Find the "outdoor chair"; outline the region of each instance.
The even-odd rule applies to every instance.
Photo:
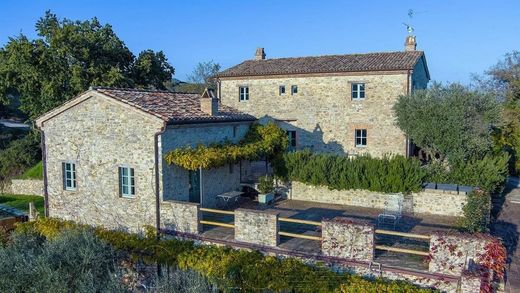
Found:
[[[391,225],[394,231],[395,230],[401,218],[402,214],[403,198],[402,194],[390,194],[385,202],[385,207],[383,213],[378,215],[378,226],[382,226]]]

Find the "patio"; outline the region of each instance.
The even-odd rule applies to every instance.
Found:
[[[320,221],[324,219],[331,219],[339,216],[356,221],[364,221],[374,224],[377,229],[393,230],[393,227],[377,226],[377,217],[383,210],[350,206],[291,200],[281,200],[271,205],[265,206],[242,197],[238,207],[279,213],[279,217],[299,220],[314,221]],[[456,230],[455,226],[457,217],[437,216],[425,214],[413,215],[404,214],[394,231],[426,235],[434,231],[443,231]],[[374,261],[387,265],[403,267],[420,270],[427,270],[428,268],[423,256],[380,250],[376,250]],[[376,245],[381,245],[406,249],[418,250],[428,252],[429,242],[422,239],[413,239],[399,236],[376,234]],[[317,254],[321,253],[321,241],[281,236],[279,247],[283,249]],[[306,224],[280,221],[280,232],[285,232],[319,237],[321,234],[320,227]],[[226,227],[219,227],[208,225],[203,225],[203,236],[210,239],[234,240],[234,230]],[[203,220],[225,223],[233,223],[234,216],[203,211]]]

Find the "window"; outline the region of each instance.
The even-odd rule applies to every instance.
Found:
[[[352,99],[355,100],[361,100],[365,98],[365,84],[363,83],[352,83],[352,89],[351,87],[352,95]]]
[[[119,184],[120,196],[125,197],[131,197],[135,196],[135,187],[134,170],[133,168],[125,167],[119,167]]]
[[[355,132],[355,146],[358,147],[363,147],[367,146],[367,130],[365,129],[356,129]]]
[[[294,95],[298,93],[298,89],[297,85],[292,85],[291,88],[291,95]]]
[[[242,101],[248,101],[249,99],[249,90],[247,86],[243,86],[239,87],[239,100]]]
[[[76,172],[75,163],[67,162],[63,162],[62,164],[63,178],[63,184],[64,190],[76,190]]]
[[[279,95],[285,95],[286,91],[285,87],[284,85],[280,85],[279,88]]]
[[[296,131],[287,131],[287,133],[289,141],[289,146],[291,149],[295,149],[296,147]]]
[[[233,137],[236,137],[237,133],[237,126],[233,126]]]

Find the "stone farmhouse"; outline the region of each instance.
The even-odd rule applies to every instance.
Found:
[[[416,89],[425,89],[430,78],[424,52],[416,50],[416,40],[414,36],[407,36],[405,44],[405,52],[392,52],[288,58],[267,59],[263,48],[257,49],[255,59],[245,61],[218,74],[218,96],[222,103],[261,119],[273,119],[283,128],[287,130],[291,140],[291,147],[297,149],[308,148],[318,152],[332,152],[353,155],[369,153],[375,156],[380,156],[387,153],[409,155],[413,152],[412,144],[395,124],[392,108],[399,96],[407,94]]]
[[[133,231],[141,230],[144,225],[159,225],[160,200],[171,200],[195,202],[205,206],[214,206],[214,195],[231,190],[239,188],[241,174],[239,166],[230,165],[222,168],[192,172],[165,163],[163,158],[168,151],[181,146],[216,143],[225,141],[238,142],[245,134],[254,120],[253,116],[241,113],[229,107],[218,104],[218,100],[207,91],[202,95],[128,89],[93,88],[38,118],[36,124],[43,134],[46,215],[93,225],[101,225],[111,228],[126,228]]]

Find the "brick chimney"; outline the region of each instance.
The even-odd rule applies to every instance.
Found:
[[[255,56],[255,60],[265,60],[266,55],[264,49],[265,48],[257,48],[256,51]]]
[[[215,96],[213,90],[211,89],[206,88],[202,95],[200,99],[200,107],[201,111],[209,115],[214,116],[218,115],[218,100]]]
[[[405,41],[405,51],[415,51],[417,46],[416,37],[411,35],[408,35]]]

